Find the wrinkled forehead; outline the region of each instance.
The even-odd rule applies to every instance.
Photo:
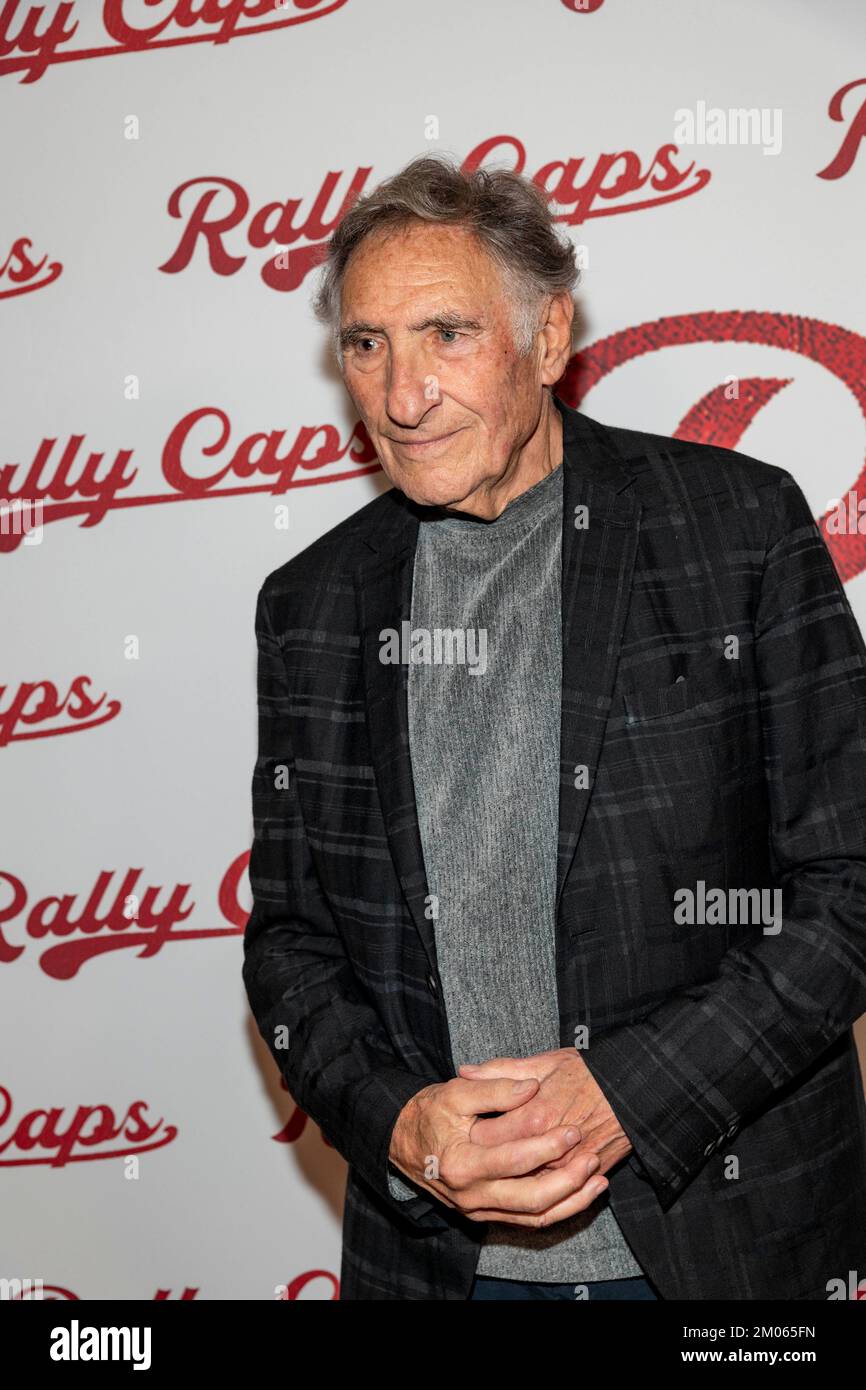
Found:
[[[412,223],[406,226],[372,232],[352,253],[342,280],[341,317],[368,316],[371,312],[392,313],[401,320],[421,307],[431,310],[446,308],[477,317],[485,309],[490,316],[507,294],[501,270],[477,236],[463,227]]]

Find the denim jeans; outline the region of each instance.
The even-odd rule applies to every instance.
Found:
[[[584,1284],[567,1283],[540,1283],[513,1281],[477,1275],[470,1294],[470,1300],[496,1301],[507,1300],[548,1300],[552,1299],[576,1301],[576,1292],[586,1289],[588,1300],[650,1300],[657,1301],[660,1297],[648,1280],[642,1277],[634,1277],[615,1280],[588,1282]]]

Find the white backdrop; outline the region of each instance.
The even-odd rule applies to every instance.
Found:
[[[592,1],[592,13],[560,0],[304,2],[46,1],[41,19],[31,3],[0,5],[0,110],[4,137],[0,293],[3,411],[0,499],[43,501],[41,533],[0,536],[4,591],[0,723],[4,824],[0,886],[0,1164],[4,1189],[0,1277],[41,1278],[57,1298],[182,1298],[335,1297],[345,1164],[293,1105],[248,1013],[241,977],[256,731],[254,601],[263,576],[388,486],[353,431],[357,422],[309,309],[315,261],[345,202],[430,148],[494,164],[543,175],[586,262],[582,292],[584,376],[568,377],[571,403],[606,422],[674,434],[716,438],[794,472],[819,518],[863,469],[866,330],[863,255],[866,12],[860,0]],[[763,111],[765,143],[686,143],[677,111]],[[835,553],[859,620],[866,619],[865,537],[840,537]],[[292,454],[276,496],[273,458]],[[246,465],[240,445],[263,433]]]

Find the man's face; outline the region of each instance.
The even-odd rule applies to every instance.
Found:
[[[473,235],[462,228],[414,224],[397,232],[371,235],[353,253],[344,278],[341,303],[341,340],[344,353],[343,378],[390,481],[413,501],[481,514],[498,514],[490,494],[515,471],[521,450],[537,431],[544,401],[546,349],[543,339],[522,359],[514,348],[511,308],[497,267]]]

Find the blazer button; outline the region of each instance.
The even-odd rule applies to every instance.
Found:
[[[738,1131],[738,1126],[735,1122],[728,1130],[725,1137],[730,1138],[734,1136]]]
[[[711,1141],[705,1148],[704,1152],[704,1156],[708,1156],[712,1154],[715,1150],[717,1141]]]
[[[438,996],[438,987],[435,979],[432,973],[427,976],[427,982],[430,993],[434,996]]]

